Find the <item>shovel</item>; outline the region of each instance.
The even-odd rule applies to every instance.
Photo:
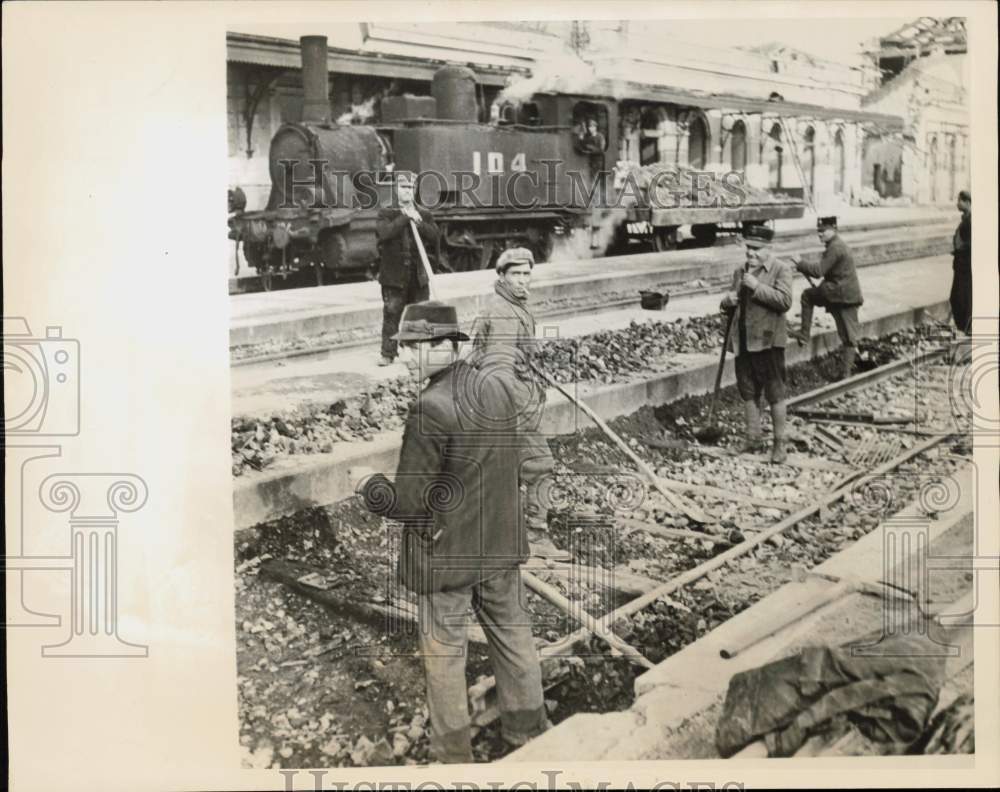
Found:
[[[715,414],[718,403],[722,376],[728,347],[728,343],[738,307],[734,306],[726,327],[719,363],[714,386],[714,390],[707,424],[694,432],[694,436],[699,442],[707,444],[715,444],[720,440],[724,430],[715,423]],[[744,272],[749,272],[749,259],[744,266]],[[743,296],[742,284],[738,289],[738,295]]]
[[[729,317],[727,324],[714,386],[714,390],[707,424],[693,433],[695,437],[700,443],[713,444],[717,443],[723,434],[723,429],[715,423],[715,414],[719,398],[720,389],[730,335],[737,312],[735,306]]]

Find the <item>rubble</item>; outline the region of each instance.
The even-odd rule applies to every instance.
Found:
[[[244,765],[256,767],[307,767],[421,763],[429,758],[422,669],[414,657],[415,639],[411,632],[389,633],[328,610],[259,574],[271,559],[298,562],[316,572],[299,580],[369,603],[384,602],[392,580],[391,538],[396,526],[364,511],[354,498],[238,533],[235,561],[239,714]],[[552,440],[559,494],[550,507],[550,533],[555,544],[572,552],[576,563],[614,571],[617,567],[664,581],[720,553],[712,538],[751,539],[784,515],[777,509],[695,493],[690,498],[719,521],[715,526],[693,526],[657,495],[630,486],[641,481],[620,452],[593,429]],[[754,549],[751,553],[615,624],[617,634],[658,663],[787,582],[795,565],[810,568],[878,526],[883,513],[841,500]],[[701,424],[705,399],[687,399],[617,418],[611,426],[662,475],[676,481],[719,486],[757,498],[802,505],[837,486],[843,474],[834,470],[772,465],[734,453],[743,422],[734,388],[723,389],[717,416],[731,431],[722,447],[706,454],[688,449],[691,427]],[[562,659],[564,673],[545,691],[550,719],[556,723],[578,712],[619,711],[631,705],[636,668],[626,659],[609,657],[606,643],[592,638],[575,657]],[[900,467],[894,500],[900,506],[915,498],[922,469],[944,476],[959,463],[944,447],[933,459],[925,454]],[[554,575],[549,581],[596,617],[617,607],[614,591],[580,580]],[[527,598],[539,642],[555,641],[576,627],[531,593]],[[793,417],[789,422],[798,454],[811,458],[829,457],[830,449],[815,440],[814,425]],[[508,751],[494,722],[474,733],[474,751],[478,760],[494,760]],[[374,412],[347,399],[325,407],[331,425],[352,432],[350,420]],[[706,534],[706,538],[668,538],[626,528],[625,517]],[[807,364],[789,370],[790,390],[801,393],[825,382],[818,366]],[[491,669],[483,647],[469,646],[469,680],[489,676]],[[883,380],[868,398],[884,401],[903,392],[903,380]],[[282,438],[300,431],[293,417],[277,416],[267,426]],[[906,351],[905,336],[869,346],[874,353]],[[844,442],[858,442],[871,427],[835,427]],[[956,743],[965,744],[965,734],[956,729]]]

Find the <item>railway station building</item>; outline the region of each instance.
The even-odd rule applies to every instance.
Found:
[[[299,120],[302,104],[299,34],[329,35],[330,97],[335,118],[344,123],[377,122],[378,98],[397,93],[429,94],[432,75],[443,64],[461,64],[476,73],[481,120],[488,120],[496,102],[519,87],[582,94],[595,91],[620,101],[621,119],[618,152],[608,152],[607,166],[622,160],[642,165],[657,162],[714,171],[741,170],[752,186],[807,199],[820,212],[836,212],[838,206],[857,202],[871,170],[864,163],[865,152],[878,152],[880,141],[901,139],[905,131],[897,102],[865,102],[873,88],[863,69],[821,60],[783,45],[716,49],[680,39],[667,40],[656,30],[623,21],[556,21],[434,25],[380,24],[345,26],[335,34],[320,30],[236,31],[227,34],[230,185],[244,188],[250,209],[264,208],[269,190],[267,150],[271,136],[282,122]],[[938,138],[939,157],[949,156],[950,138]],[[912,199],[926,201],[941,194],[922,189]]]

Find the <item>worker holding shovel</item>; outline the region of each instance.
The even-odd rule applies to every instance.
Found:
[[[736,353],[735,368],[738,390],[744,405],[747,427],[747,438],[740,451],[751,453],[765,450],[761,426],[761,399],[765,397],[770,407],[774,439],[771,456],[772,463],[783,463],[788,455],[784,446],[786,416],[785,401],[785,347],[787,343],[786,314],[792,304],[793,269],[791,264],[775,257],[771,249],[774,231],[760,224],[745,227],[743,234],[746,251],[746,266],[734,273],[731,291],[722,300],[721,307],[727,314],[735,310],[736,335],[730,337],[731,350]]]
[[[494,293],[487,298],[473,325],[474,352],[470,359],[483,376],[500,378],[518,403],[518,428],[525,437],[524,457],[521,464],[521,482],[525,492],[524,517],[533,554],[551,558],[569,558],[568,553],[555,547],[548,535],[546,489],[551,486],[554,462],[546,437],[538,430],[546,399],[545,386],[531,368],[538,351],[535,320],[527,305],[534,262],[530,249],[519,247],[505,250],[496,262],[497,279],[494,285]]]

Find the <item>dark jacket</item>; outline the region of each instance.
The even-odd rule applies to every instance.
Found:
[[[376,226],[376,233],[379,258],[379,281],[382,285],[405,289],[413,276],[423,285],[427,282],[417,247],[409,227],[410,219],[400,209],[384,208],[379,211]],[[430,262],[433,267],[439,234],[439,230],[430,213],[424,209],[417,207],[422,220],[417,226]]]
[[[400,457],[394,484],[384,477],[372,477],[363,494],[370,510],[404,523],[399,555],[398,573],[400,582],[416,594],[467,587],[495,572],[515,567],[527,558],[528,545],[519,502],[519,465],[525,438],[515,429],[517,410],[515,400],[502,378],[481,374],[476,368],[461,360],[432,379],[412,405],[404,433]]]
[[[955,232],[953,239],[953,269],[971,271],[971,212],[963,213],[963,216]]]
[[[538,351],[538,344],[535,333],[535,321],[524,301],[516,298],[503,281],[498,278],[494,288],[494,293],[486,298],[482,309],[474,321],[472,335],[476,352],[488,354],[495,365],[508,364],[521,378],[529,378],[528,365]]]
[[[802,261],[799,267],[800,271],[812,277],[822,277],[823,281],[819,287],[827,302],[848,305],[863,305],[863,300],[860,285],[851,251],[847,245],[837,234],[829,242],[819,262],[814,264]]]
[[[746,328],[747,332],[747,351],[756,352],[773,347],[785,347],[787,343],[786,313],[792,305],[793,268],[789,262],[775,258],[766,265],[758,265],[749,271],[760,281],[747,302]],[[735,308],[736,312],[730,337],[730,351],[739,354],[739,333],[740,309],[738,303],[734,306],[727,295],[721,303],[723,308]],[[739,293],[743,270],[739,269],[734,272],[731,289]]]

